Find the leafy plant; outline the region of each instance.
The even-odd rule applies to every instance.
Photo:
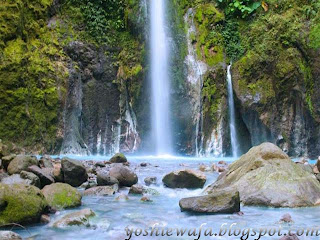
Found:
[[[229,15],[245,18],[249,16],[253,13],[261,6],[261,2],[252,0],[218,0],[218,4],[221,5],[219,6],[225,8],[226,14]]]

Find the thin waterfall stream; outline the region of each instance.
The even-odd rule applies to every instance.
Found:
[[[236,128],[235,109],[232,80],[231,69],[232,64],[227,67],[227,73],[228,93],[228,97],[229,117],[229,121],[230,133],[232,152],[232,156],[234,157],[238,157],[240,154],[238,139]]]
[[[152,133],[154,141],[156,155],[170,154],[172,152],[171,147],[171,134],[169,109],[170,101],[170,95],[169,91],[170,87],[168,69],[168,59],[169,55],[168,46],[168,42],[165,24],[165,0],[152,0],[151,3],[151,67],[152,105],[151,103],[152,108],[151,112],[152,116]]]

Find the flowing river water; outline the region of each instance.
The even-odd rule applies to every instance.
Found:
[[[100,239],[123,240],[128,238],[125,229],[126,227],[133,228],[149,229],[157,222],[159,227],[174,228],[186,228],[190,229],[197,228],[204,224],[203,230],[211,228],[213,233],[219,233],[221,225],[225,224],[222,229],[227,229],[233,224],[242,229],[253,228],[257,229],[264,228],[273,228],[277,229],[282,228],[282,233],[285,233],[287,229],[309,229],[313,227],[320,227],[320,207],[290,209],[286,208],[280,209],[260,207],[241,207],[242,215],[198,215],[181,212],[179,206],[179,201],[181,198],[200,195],[204,189],[189,190],[185,189],[171,189],[164,187],[161,180],[166,173],[183,168],[198,169],[200,165],[210,166],[214,163],[223,160],[229,163],[235,160],[231,158],[194,158],[172,157],[129,157],[128,161],[139,177],[139,183],[144,185],[144,177],[156,176],[158,180],[158,184],[149,186],[161,193],[157,196],[151,196],[152,202],[145,203],[140,201],[141,196],[135,195],[129,195],[129,200],[125,201],[116,201],[115,197],[121,193],[128,193],[129,188],[120,189],[120,192],[113,196],[99,197],[83,197],[82,204],[80,208],[61,211],[51,215],[51,222],[53,222],[67,213],[86,208],[90,208],[97,214],[90,222],[92,227],[72,227],[64,229],[57,229],[47,225],[37,225],[29,226],[27,230],[16,230],[25,238],[30,238],[36,240],[52,240],[71,239],[96,240]],[[143,236],[137,237],[133,235],[131,239],[155,239],[159,240],[182,239],[198,239],[198,236],[189,236],[185,233],[184,237],[168,236],[163,237],[155,236]],[[214,236],[210,237],[205,237],[203,232],[199,239],[240,239],[241,236],[228,236],[228,231],[225,236],[218,237]],[[218,176],[218,172],[205,172],[207,179],[206,186],[215,181]],[[294,222],[290,224],[278,222],[285,213],[290,213]],[[82,160],[106,160],[106,157],[80,157],[70,156]],[[259,239],[281,239],[276,235],[273,237],[263,237]],[[303,236],[298,239],[318,239],[318,237],[309,237]],[[257,239],[259,234],[257,232],[257,236],[251,236],[247,239]],[[148,164],[146,168],[139,165],[143,162]],[[234,225],[231,229],[237,229]]]

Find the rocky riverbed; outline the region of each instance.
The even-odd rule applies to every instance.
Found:
[[[126,236],[125,227],[151,228],[155,223],[160,227],[199,227],[203,222],[217,231],[223,223],[230,225],[235,222],[240,227],[276,227],[289,228],[316,227],[318,223],[320,190],[318,162],[313,165],[304,160],[294,162],[274,144],[266,143],[252,149],[238,160],[232,159],[209,159],[169,157],[160,158],[150,157],[126,157],[120,153],[109,159],[105,157],[72,157],[14,155],[1,151],[0,198],[0,223],[4,230],[11,230],[25,238],[38,239],[122,239]],[[13,233],[1,231],[6,240],[17,237]],[[296,208],[302,206],[310,208]]]

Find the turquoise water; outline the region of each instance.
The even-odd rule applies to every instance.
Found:
[[[210,166],[215,162],[222,160],[231,162],[235,159],[229,158],[193,158],[171,157],[166,156],[162,158],[158,158],[149,156],[151,157],[129,157],[130,164],[135,170],[139,178],[139,183],[144,184],[143,179],[148,176],[156,176],[158,179],[158,185],[151,187],[157,190],[160,194],[159,196],[151,196],[153,202],[149,203],[142,203],[139,196],[135,196],[129,195],[129,201],[115,201],[117,195],[108,197],[84,197],[82,208],[91,208],[97,215],[91,222],[94,227],[87,228],[83,227],[74,227],[62,230],[53,228],[48,225],[36,225],[28,228],[28,231],[24,230],[16,231],[25,238],[31,237],[36,240],[81,239],[88,240],[95,239],[102,239],[123,240],[127,238],[125,228],[132,227],[151,230],[152,226],[157,222],[159,227],[174,228],[199,228],[201,224],[206,224],[201,231],[210,230],[207,228],[212,228],[213,233],[219,233],[221,225],[225,223],[228,227],[235,222],[237,226],[244,229],[251,228],[283,228],[282,233],[287,229],[298,229],[316,227],[320,227],[320,208],[281,209],[250,207],[242,207],[243,215],[194,215],[183,212],[181,212],[178,204],[179,200],[184,197],[195,196],[201,194],[203,190],[169,189],[164,187],[161,182],[162,177],[167,173],[174,170],[184,168],[198,169],[201,164]],[[198,237],[185,235],[184,237],[165,236],[161,237],[142,236],[138,237],[134,236],[130,239],[165,239],[198,239]],[[285,213],[289,213],[294,221],[292,224],[282,224],[278,221]],[[206,172],[207,180],[206,185],[210,184],[218,177],[218,173]],[[231,236],[211,237],[204,237],[203,232],[199,239],[240,239],[240,237]],[[52,222],[67,213],[78,209],[71,209],[73,210],[61,211],[51,216]],[[90,160],[107,160],[107,157],[80,157],[72,156],[73,158]],[[281,239],[276,235],[275,237],[263,237],[259,239]],[[317,237],[298,237],[301,239],[320,239]],[[142,162],[150,163],[147,167],[139,167]],[[128,193],[128,188],[119,190],[122,193]],[[258,233],[255,237],[252,236],[247,239],[258,239]]]

